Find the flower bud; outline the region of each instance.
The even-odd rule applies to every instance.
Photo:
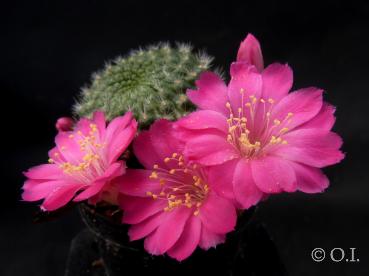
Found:
[[[58,119],[55,125],[56,128],[59,132],[64,131],[68,131],[72,130],[74,123],[73,119],[69,117],[62,117]]]

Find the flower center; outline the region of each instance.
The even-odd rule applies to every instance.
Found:
[[[91,123],[89,126],[89,131],[87,136],[83,134],[80,130],[74,132],[70,132],[68,138],[75,140],[70,143],[76,142],[78,145],[77,149],[73,148],[74,152],[66,146],[61,146],[59,149],[61,153],[69,151],[69,156],[73,156],[73,158],[68,158],[68,161],[57,152],[53,153],[53,158],[49,158],[49,163],[54,163],[58,165],[66,175],[71,176],[78,181],[89,184],[96,178],[104,173],[107,167],[107,165],[102,154],[102,150],[105,146],[105,143],[100,143],[99,138],[97,126]],[[69,160],[74,159],[76,160]]]
[[[290,111],[282,120],[276,119],[272,120],[271,116],[275,100],[271,98],[268,99],[258,98],[251,94],[246,101],[245,90],[241,88],[240,90],[241,98],[241,105],[237,110],[236,115],[233,110],[231,104],[227,101],[226,106],[229,111],[229,118],[227,119],[228,127],[227,141],[239,150],[242,156],[250,159],[260,155],[275,145],[285,145],[289,142],[283,139],[283,135],[289,130],[287,126],[291,121],[292,114]]]
[[[150,179],[159,179],[160,192],[156,194],[150,191],[147,191],[147,195],[151,197],[155,200],[165,200],[167,204],[163,211],[169,211],[182,206],[194,209],[193,215],[197,216],[199,214],[201,205],[206,198],[209,191],[209,188],[204,179],[206,179],[202,169],[195,164],[187,164],[184,160],[183,156],[176,153],[173,153],[171,157],[166,157],[163,162],[167,164],[168,169],[159,167],[156,163],[150,176]]]

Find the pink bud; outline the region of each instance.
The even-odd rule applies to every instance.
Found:
[[[59,132],[64,131],[68,131],[72,130],[74,123],[73,119],[69,117],[62,117],[58,119],[55,126],[56,128]]]

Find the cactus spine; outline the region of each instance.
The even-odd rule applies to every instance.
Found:
[[[147,126],[157,118],[177,119],[193,109],[185,94],[186,89],[192,87],[201,72],[208,70],[212,59],[204,54],[195,54],[190,46],[182,44],[172,47],[168,44],[161,43],[155,46],[151,46],[143,50],[136,50],[126,57],[120,57],[106,66],[104,70],[93,75],[91,86],[82,89],[79,101],[75,104],[74,109],[75,114],[80,117],[84,116],[90,117],[95,110],[103,110],[109,120],[124,113],[129,110],[133,111],[142,128]]]

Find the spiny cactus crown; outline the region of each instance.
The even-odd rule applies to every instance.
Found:
[[[88,87],[83,89],[79,101],[74,107],[75,115],[90,117],[94,111],[101,110],[105,112],[108,120],[121,115],[129,110],[133,111],[141,126],[145,127],[158,118],[177,119],[193,109],[184,93],[187,88],[192,87],[201,72],[208,70],[212,59],[204,54],[194,54],[190,45],[178,44],[176,48],[164,43],[155,46],[151,46],[146,49],[134,51],[125,58],[119,57],[102,71],[93,75],[92,84]]]

